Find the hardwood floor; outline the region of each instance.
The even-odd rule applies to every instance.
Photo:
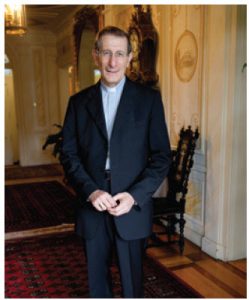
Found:
[[[247,284],[246,277],[246,259],[228,262],[224,262],[214,259],[208,255],[201,251],[201,249],[189,241],[185,239],[185,248],[182,257],[179,253],[178,244],[172,244],[165,246],[148,248],[147,253],[168,269],[183,281],[206,298],[246,298],[246,288]]]
[[[246,298],[246,289],[247,263],[246,259],[228,262],[224,262],[214,259],[201,251],[201,249],[189,241],[185,239],[185,247],[183,256],[179,255],[178,245],[174,244],[158,247],[152,247],[147,249],[147,254],[151,256],[161,264],[169,269],[172,273],[190,286],[205,298]],[[42,181],[57,180],[63,184],[62,178],[57,177],[45,177],[41,178],[20,180],[9,180],[4,183],[6,184],[17,184]],[[74,230],[71,228],[63,228],[59,230]],[[27,236],[33,235],[31,232],[26,232]],[[12,236],[6,236],[7,239],[15,237]],[[55,229],[51,229],[52,232]]]

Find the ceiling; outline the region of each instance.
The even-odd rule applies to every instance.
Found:
[[[25,5],[26,9],[27,22],[27,26],[31,28],[41,28],[50,30],[55,31],[65,19],[67,17],[72,14],[72,18],[74,14],[80,7],[84,6],[72,5]]]

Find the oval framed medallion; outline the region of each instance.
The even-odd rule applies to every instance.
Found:
[[[197,42],[194,34],[190,31],[186,30],[179,38],[176,45],[175,54],[175,67],[178,78],[183,82],[189,82],[192,78],[196,70],[197,63],[198,57],[198,51]]]

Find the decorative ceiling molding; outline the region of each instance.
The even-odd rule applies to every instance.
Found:
[[[29,28],[38,29],[46,29],[54,32],[58,27],[59,29],[61,25],[65,20],[67,18],[74,15],[75,11],[81,7],[83,7],[84,6],[72,5],[26,5],[27,24]]]

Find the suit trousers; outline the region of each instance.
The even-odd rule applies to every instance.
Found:
[[[110,267],[112,262],[113,252],[115,252],[117,258],[121,281],[123,298],[143,298],[143,269],[142,264],[145,247],[145,239],[129,240],[123,240],[118,234],[116,230],[113,218],[108,212],[100,212],[104,215],[94,238],[90,239],[84,239],[84,248],[87,260],[89,292],[91,298],[111,298],[113,297]],[[107,192],[109,189],[107,181]]]

